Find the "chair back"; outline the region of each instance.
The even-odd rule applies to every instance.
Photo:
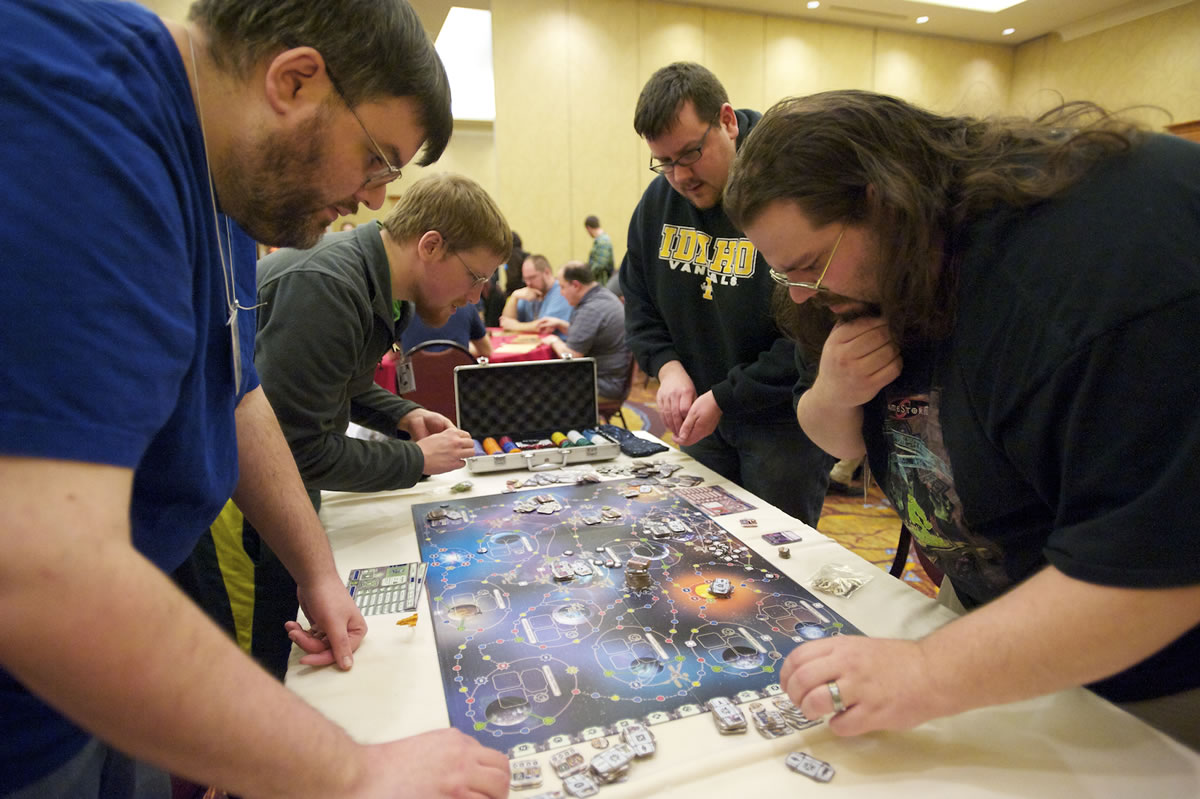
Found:
[[[415,389],[402,395],[429,410],[441,413],[453,421],[457,418],[454,381],[454,370],[457,366],[475,364],[475,359],[468,349],[455,341],[447,339],[435,339],[422,342],[406,352],[406,358],[412,365]],[[444,349],[429,351],[435,347]]]
[[[619,397],[611,398],[601,398],[598,402],[598,412],[599,420],[603,423],[608,423],[612,416],[619,416],[623,426],[628,427],[622,409],[631,392],[632,382],[636,364],[636,360],[634,355],[631,351]]]

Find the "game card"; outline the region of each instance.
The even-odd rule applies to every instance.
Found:
[[[802,540],[802,536],[797,532],[790,530],[784,530],[775,532],[767,533],[762,536],[767,543],[778,546]]]

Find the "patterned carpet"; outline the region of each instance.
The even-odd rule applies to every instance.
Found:
[[[861,480],[852,483],[853,495],[827,494],[817,529],[887,572],[894,560],[900,527],[900,520],[878,487],[873,482],[864,499]],[[622,409],[628,429],[646,430],[672,445],[673,435],[667,431],[656,406],[657,381],[651,380],[645,385],[646,380],[640,371],[635,374],[633,389]],[[932,597],[936,595],[937,589],[911,551],[901,578],[914,589]],[[620,419],[614,416],[612,423],[621,424]]]

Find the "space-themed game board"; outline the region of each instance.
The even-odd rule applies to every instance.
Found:
[[[413,515],[423,562],[428,562],[427,588],[451,725],[500,751],[538,751],[609,734],[621,720],[635,719],[652,724],[703,711],[703,704],[717,695],[746,700],[779,693],[777,673],[788,651],[806,641],[859,631],[669,487],[632,479],[576,485],[549,485],[525,491],[414,506]]]

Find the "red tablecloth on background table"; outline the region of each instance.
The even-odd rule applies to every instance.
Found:
[[[536,334],[522,333],[509,333],[500,328],[488,328],[493,348],[493,353],[489,360],[493,363],[499,363],[553,359],[557,357],[549,344],[542,342]]]
[[[492,363],[503,363],[553,359],[557,357],[549,344],[542,342],[535,334],[509,333],[500,328],[488,328],[493,346],[493,353],[489,360]],[[394,353],[387,352],[375,369],[374,379],[377,384],[394,393],[396,389],[396,370]]]

